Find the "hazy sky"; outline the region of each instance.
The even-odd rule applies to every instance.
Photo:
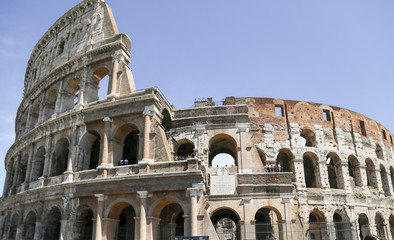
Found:
[[[137,89],[153,86],[159,87],[168,100],[179,109],[192,106],[195,98],[210,97],[220,101],[227,96],[243,97],[248,96],[310,101],[337,106],[353,110],[373,119],[394,131],[394,109],[393,104],[394,80],[394,1],[390,0],[339,0],[319,1],[307,0],[170,0],[124,1],[107,0],[113,11],[119,30],[127,34],[132,40],[131,63]],[[14,123],[16,111],[22,99],[25,69],[33,47],[50,26],[67,11],[80,1],[74,0],[36,0],[32,1],[10,0],[0,0],[0,67],[2,74],[0,92],[2,99],[0,125],[0,188],[1,194],[5,175],[4,166],[5,154],[14,141]]]

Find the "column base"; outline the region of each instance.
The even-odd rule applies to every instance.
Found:
[[[63,183],[64,182],[73,182],[74,178],[74,172],[71,171],[67,171],[63,173],[64,175]]]

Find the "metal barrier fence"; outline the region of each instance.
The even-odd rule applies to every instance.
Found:
[[[238,224],[230,228],[221,228],[216,230],[219,240],[354,240],[359,240],[360,238],[357,231],[357,226],[355,222],[332,222],[328,223],[324,222],[318,223],[310,223],[306,224],[292,223],[277,223],[273,224],[267,223],[259,223],[242,225]]]

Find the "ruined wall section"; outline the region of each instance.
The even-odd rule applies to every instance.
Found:
[[[32,53],[26,70],[24,92],[24,97],[18,109],[15,126],[17,139],[40,124],[65,112],[74,109],[78,110],[95,101],[99,100],[98,93],[100,81],[107,76],[109,77],[108,88],[108,97],[113,98],[129,94],[135,92],[135,85],[131,70],[128,66],[130,59],[131,40],[125,34],[119,33],[111,10],[103,0],[85,0],[70,10],[55,22],[38,42]]]
[[[274,130],[274,137],[275,141],[284,141],[290,139],[291,125],[298,124],[300,129],[306,128],[317,132],[322,131],[322,138],[317,138],[318,145],[322,146],[352,149],[356,148],[360,149],[364,148],[376,148],[372,142],[380,144],[383,149],[391,155],[391,150],[394,145],[393,140],[393,134],[386,128],[375,121],[355,112],[340,108],[323,104],[267,98],[244,98],[244,102],[248,105],[249,110],[250,124],[257,127],[261,127],[268,123],[272,125]],[[282,115],[278,114],[275,108],[282,109]],[[256,140],[260,139],[260,136],[255,136]]]

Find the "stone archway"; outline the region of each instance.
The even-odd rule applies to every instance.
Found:
[[[241,238],[240,218],[239,216],[234,210],[226,208],[222,208],[222,209],[217,210],[213,213],[211,217],[211,221],[214,226],[219,239],[240,240]]]

